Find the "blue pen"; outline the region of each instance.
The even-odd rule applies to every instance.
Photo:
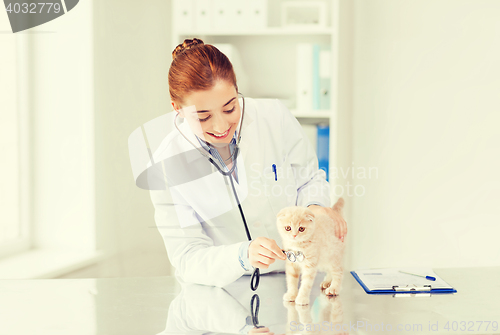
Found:
[[[277,171],[276,166],[274,163],[272,166],[272,169],[275,175],[275,181],[277,181]]]
[[[420,275],[412,273],[401,271],[399,271],[399,272],[412,275],[422,277],[427,279],[428,280],[435,281],[436,279],[436,278],[432,276],[428,276]]]

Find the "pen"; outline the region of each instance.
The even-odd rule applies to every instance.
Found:
[[[275,175],[275,181],[277,181],[277,172],[276,165],[274,164],[272,164],[272,169]]]
[[[436,279],[436,278],[432,276],[428,276],[420,275],[412,273],[401,271],[399,271],[399,272],[412,275],[422,277],[427,279],[428,280],[435,281]]]

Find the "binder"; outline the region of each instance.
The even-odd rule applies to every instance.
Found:
[[[329,181],[329,125],[317,125],[317,147],[318,167],[326,172],[326,180]]]
[[[297,82],[296,86],[297,104],[297,109],[301,112],[305,112],[313,110],[329,110],[331,107],[331,55],[330,46],[321,44],[301,43],[296,46],[297,62]]]
[[[312,111],[313,105],[313,45],[308,43],[301,43],[296,45],[296,53],[297,57],[296,62],[297,69],[296,74],[296,109],[301,113]]]
[[[388,268],[386,269],[370,269],[351,271],[353,276],[368,294],[389,294],[420,293],[455,293],[458,291],[455,289],[434,273],[433,269],[427,268]],[[420,277],[401,273],[398,271],[404,271],[436,277],[436,281],[431,281]]]
[[[332,61],[331,56],[331,52],[329,46],[322,46],[319,52],[319,67],[318,65],[319,73],[319,109],[324,110],[329,110],[331,106],[331,63]]]
[[[321,47],[317,44],[313,44],[313,52],[312,73],[313,77],[312,86],[312,101],[313,107],[312,105],[313,110],[319,110],[320,108],[320,70],[320,55]]]
[[[313,88],[312,86],[313,93],[313,110],[330,110],[330,105],[331,94],[330,90],[331,84],[330,85],[331,77],[331,56],[330,47],[326,45],[313,44]]]

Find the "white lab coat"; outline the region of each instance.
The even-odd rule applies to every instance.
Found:
[[[297,205],[305,206],[313,201],[330,207],[329,185],[325,178],[325,171],[319,170],[315,151],[297,120],[279,100],[245,98],[245,109],[239,155],[237,159],[238,183],[234,183],[248,226],[252,239],[261,236],[273,239],[281,246],[281,240],[276,227],[276,214],[284,207]],[[155,210],[155,221],[162,237],[171,263],[176,269],[176,275],[180,281],[222,287],[251,272],[243,269],[238,260],[238,251],[241,244],[248,241],[242,220],[227,177],[223,176],[206,160],[213,172],[200,178],[196,171],[191,171],[189,162],[179,167],[189,181],[163,190],[150,191]],[[180,133],[174,133],[167,137],[154,154],[155,162],[183,151],[193,151],[193,144],[203,149],[185,121],[179,128],[194,144],[189,143]],[[267,270],[261,269],[261,273],[284,270],[285,262],[277,259]],[[271,167],[274,163],[277,167],[277,181]]]

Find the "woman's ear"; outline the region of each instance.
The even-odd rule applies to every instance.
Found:
[[[184,118],[184,114],[183,111],[177,103],[173,101],[171,101],[171,104],[173,108],[178,114],[179,117]]]

